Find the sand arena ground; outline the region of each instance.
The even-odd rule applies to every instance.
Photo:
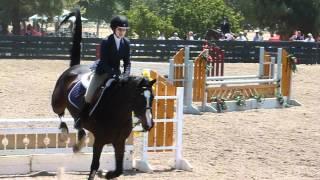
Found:
[[[320,125],[319,121],[320,111],[319,105],[320,99],[319,91],[320,87],[319,75],[320,65],[298,65],[298,71],[293,77],[293,98],[300,102],[303,106],[283,109],[260,109],[241,112],[234,112],[218,114],[208,113],[201,115],[185,115],[185,123],[183,135],[184,157],[190,161],[194,168],[193,172],[178,171],[171,169],[167,161],[172,158],[172,154],[151,154],[151,162],[156,170],[153,174],[128,171],[118,179],[180,179],[187,180],[196,179],[200,180],[209,179],[297,179],[320,179]],[[57,78],[68,66],[69,61],[41,60],[10,60],[0,59],[0,118],[34,118],[55,117],[50,106],[50,97]],[[235,75],[256,74],[258,70],[258,64],[225,64],[225,75]],[[140,74],[143,68],[148,68],[156,70],[162,74],[168,74],[168,64],[133,63],[133,74]],[[7,177],[3,179],[56,179],[55,174],[50,175],[18,177]],[[62,176],[66,179],[87,179],[87,173],[68,173]],[[88,163],[88,171],[90,166]]]

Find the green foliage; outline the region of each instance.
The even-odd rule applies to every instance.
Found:
[[[262,95],[258,95],[258,94],[254,96],[251,98],[257,99],[255,100],[259,103],[263,103],[261,102],[264,101],[264,96]]]
[[[147,6],[143,4],[136,6],[129,11],[128,11],[127,15],[130,21],[130,25],[131,29],[130,32],[132,36],[133,32],[137,34],[139,38],[146,39],[157,38],[155,37],[159,36],[159,32],[162,32],[166,34],[172,33],[175,29],[171,24],[171,22],[170,18],[162,18],[158,16],[153,12],[149,10],[148,6]]]
[[[220,24],[224,16],[225,16],[229,19],[233,33],[239,31],[240,27],[240,23],[243,19],[241,15],[233,10],[233,9],[227,6],[223,0],[189,0],[191,1],[183,0],[177,0],[176,4],[175,9],[172,15],[173,25],[179,29],[179,34],[184,34],[190,30],[203,35],[207,29],[212,28],[219,28],[219,24]]]
[[[251,22],[253,24],[258,27],[269,27],[271,31],[277,31],[281,34],[287,37],[292,34],[293,31],[297,29],[301,30],[305,33],[311,32],[315,34],[319,32],[318,28],[320,24],[320,0],[309,0],[305,1],[297,0],[275,0],[271,1],[267,0],[240,0],[236,2],[232,0],[227,0],[229,4],[233,4],[236,8],[242,12],[245,17],[247,22]]]
[[[97,21],[95,22],[102,20],[106,22],[107,23],[109,23],[111,19],[114,15],[123,14],[125,10],[129,9],[131,0],[84,0],[80,0],[79,5],[84,8],[86,9],[86,11],[84,15],[92,21]]]
[[[245,106],[246,104],[245,96],[239,91],[236,91],[235,93],[234,100],[235,100],[237,105],[240,106]]]
[[[34,14],[45,15],[49,17],[49,21],[53,16],[58,15],[61,13],[66,4],[68,5],[72,5],[76,4],[78,0],[53,0],[49,1],[31,0],[0,0],[0,14],[1,18],[0,22],[4,27],[6,31],[8,24],[12,24],[13,26],[13,33],[15,34],[19,34],[20,32],[20,22],[22,22],[27,19]]]
[[[281,106],[282,105],[284,104],[284,98],[281,94],[277,94],[276,96],[277,100]]]

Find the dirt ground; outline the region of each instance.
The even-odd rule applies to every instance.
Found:
[[[144,173],[133,171],[127,171],[119,179],[181,179],[185,180],[240,179],[320,179],[320,125],[319,120],[320,110],[319,106],[320,98],[319,92],[320,84],[318,77],[320,70],[320,65],[298,65],[298,71],[293,78],[293,98],[299,101],[303,106],[280,109],[261,109],[239,112],[219,113],[221,114],[205,113],[201,115],[185,115],[183,138],[183,156],[193,165],[193,172],[178,171],[171,168],[167,161],[172,160],[173,154],[150,154],[151,162],[156,171],[152,173]],[[62,71],[68,67],[68,61],[40,60],[2,60],[0,62],[0,119],[9,118],[34,118],[55,117],[50,106],[50,96],[56,80]],[[256,74],[258,70],[257,64],[226,64],[225,75],[235,75]],[[139,74],[144,67],[157,70],[162,74],[168,74],[168,64],[164,63],[157,64],[141,63],[133,63],[134,74]],[[28,176],[21,177],[15,176],[1,177],[5,179],[58,179],[55,174]],[[87,179],[87,173],[68,173],[63,175],[63,179]]]

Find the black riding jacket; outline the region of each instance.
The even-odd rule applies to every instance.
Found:
[[[118,76],[121,74],[120,66],[120,62],[121,58],[123,60],[124,70],[123,74],[129,75],[130,73],[131,66],[130,57],[130,43],[128,39],[126,38],[122,38],[120,42],[119,50],[117,50],[116,43],[115,44],[114,34],[112,34],[106,39],[102,40],[101,44],[100,53],[100,60],[97,65],[95,72],[98,74],[102,74],[107,73],[111,76],[115,75]]]

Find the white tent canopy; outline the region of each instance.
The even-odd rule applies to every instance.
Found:
[[[37,14],[33,14],[35,15],[29,17],[28,19],[29,21],[42,20],[47,21],[48,19],[48,17],[44,15],[41,16]]]
[[[65,10],[65,8],[60,16],[56,16],[54,17],[54,21],[61,21],[71,12],[69,10]],[[73,16],[74,17],[70,17],[69,20],[74,22],[76,18]],[[82,21],[86,21],[89,19],[82,17],[81,18]]]

